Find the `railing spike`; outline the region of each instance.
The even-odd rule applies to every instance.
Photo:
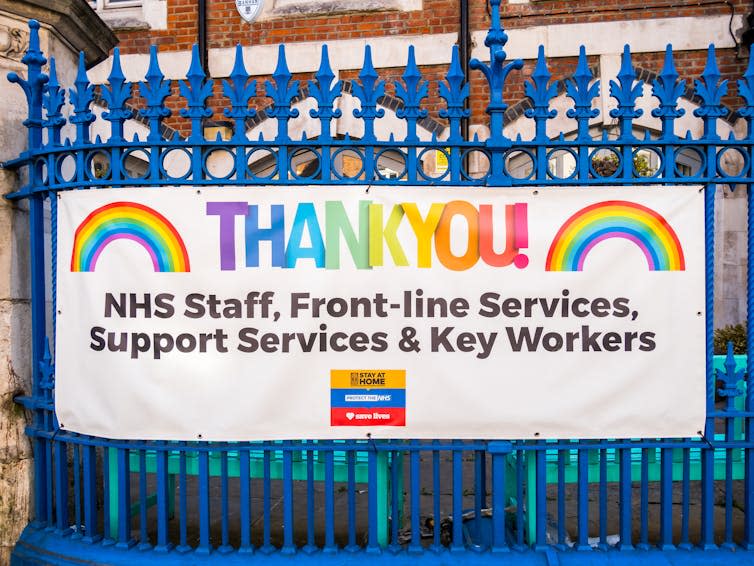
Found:
[[[147,141],[156,142],[161,140],[161,124],[163,120],[171,115],[171,111],[164,106],[164,100],[170,95],[171,89],[171,81],[165,79],[159,65],[157,47],[153,44],[150,48],[150,57],[149,66],[145,77],[145,81],[141,82],[139,86],[140,93],[145,99],[147,103],[147,108],[142,110],[142,115],[148,118],[150,131],[147,137]]]
[[[242,47],[240,43],[236,45],[234,66],[230,75],[230,81],[223,80],[223,93],[231,100],[231,108],[224,109],[224,115],[234,119],[234,125],[233,141],[241,142],[246,139],[245,130],[246,119],[256,115],[256,110],[248,107],[249,101],[256,93],[256,80],[251,80],[244,64]]]
[[[727,80],[720,81],[721,75],[717,65],[714,45],[710,44],[708,49],[706,65],[701,76],[702,80],[695,80],[695,93],[704,100],[702,106],[694,110],[694,115],[704,120],[704,138],[714,140],[719,138],[717,131],[717,119],[727,116],[728,111],[722,104],[721,99],[727,92]]]
[[[194,44],[192,48],[192,57],[190,66],[186,75],[187,79],[180,81],[179,86],[180,93],[187,100],[187,107],[180,110],[181,116],[191,119],[191,133],[188,140],[193,143],[200,143],[204,140],[202,120],[212,115],[212,109],[204,107],[206,99],[212,96],[213,86],[213,79],[205,80],[206,75],[202,67],[198,49],[198,45]]]
[[[458,45],[454,45],[452,49],[451,62],[444,82],[439,82],[439,96],[446,100],[447,108],[439,110],[439,116],[449,120],[450,124],[448,140],[453,141],[462,141],[461,119],[470,116],[470,109],[465,108],[465,101],[469,95],[470,87],[467,81],[460,63]]]
[[[572,79],[566,80],[566,95],[574,101],[574,108],[567,110],[566,115],[577,120],[578,126],[577,140],[585,141],[589,139],[589,120],[599,115],[599,110],[592,107],[592,100],[599,95],[600,81],[596,80],[590,85],[593,75],[589,68],[586,56],[585,47],[580,45],[577,67]]]
[[[309,91],[317,102],[317,109],[310,109],[310,116],[313,118],[319,118],[321,122],[321,139],[328,142],[331,138],[331,125],[332,119],[336,119],[341,117],[342,113],[340,109],[333,109],[335,101],[341,94],[342,83],[338,80],[333,84],[335,80],[335,75],[330,65],[328,48],[326,44],[322,46],[320,67],[315,76],[316,81],[309,81]]]
[[[609,115],[620,120],[619,124],[621,141],[634,139],[632,121],[643,114],[643,109],[636,109],[636,101],[643,93],[643,80],[636,81],[636,74],[632,65],[629,45],[625,44],[621,59],[621,67],[617,76],[618,82],[611,80],[609,84],[610,88],[610,96],[618,102],[618,107],[609,111]]]

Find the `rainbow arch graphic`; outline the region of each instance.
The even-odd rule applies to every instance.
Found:
[[[551,243],[547,257],[545,269],[549,271],[583,271],[584,262],[590,251],[602,241],[613,238],[623,238],[635,243],[642,251],[647,260],[650,271],[685,271],[685,262],[682,248],[676,233],[663,216],[648,207],[629,201],[612,200],[593,204],[573,214],[562,226]]]
[[[78,227],[75,233],[71,263],[71,272],[94,272],[98,259],[105,248],[114,241],[124,239],[137,242],[149,253],[155,272],[190,272],[189,259],[185,245],[180,235],[172,224],[162,214],[147,206],[138,203],[121,201],[105,205],[91,212]]]

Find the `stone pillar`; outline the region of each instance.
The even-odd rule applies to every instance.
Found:
[[[31,393],[30,308],[28,216],[26,202],[12,202],[0,197],[0,565],[8,564],[11,550],[21,531],[31,519],[33,489],[31,444],[25,435],[26,417],[23,409],[13,401],[15,396]],[[25,96],[21,88],[8,82],[6,76],[11,70],[26,78],[26,70],[21,60],[28,46],[29,36],[27,21],[32,18],[39,20],[41,46],[47,58],[54,55],[60,84],[69,85],[74,81],[79,50],[84,50],[88,64],[92,65],[104,59],[117,40],[113,34],[84,0],[0,0],[0,153],[0,163],[18,157],[27,147],[27,131],[22,122],[26,119],[28,110]],[[4,195],[21,187],[24,180],[14,171],[0,168],[0,194]]]

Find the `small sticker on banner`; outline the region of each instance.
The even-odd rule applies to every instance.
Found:
[[[406,370],[383,370],[371,369],[337,370],[330,371],[330,386],[331,426],[406,426]]]

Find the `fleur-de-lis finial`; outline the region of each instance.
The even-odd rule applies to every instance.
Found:
[[[44,353],[41,360],[39,362],[39,369],[41,378],[40,383],[40,388],[44,390],[50,390],[54,389],[54,366],[49,344],[49,340],[45,338]]]
[[[361,102],[361,109],[354,109],[353,113],[355,117],[363,119],[365,130],[364,139],[370,141],[374,140],[374,119],[384,117],[384,110],[376,108],[378,101],[384,94],[384,81],[378,81],[379,77],[372,63],[371,48],[368,44],[365,48],[364,62],[359,76],[360,82],[353,83],[353,93]]]
[[[235,125],[233,139],[238,142],[246,139],[245,130],[245,120],[256,115],[256,110],[248,107],[249,101],[256,93],[256,80],[251,80],[243,62],[243,51],[241,45],[236,45],[234,66],[230,75],[230,81],[223,80],[223,93],[231,100],[231,108],[224,109],[224,115],[234,119]]]
[[[17,84],[22,88],[27,99],[29,112],[28,117],[23,123],[29,130],[29,148],[39,147],[42,142],[42,99],[45,86],[49,78],[41,69],[47,61],[40,48],[39,33],[40,23],[36,20],[30,20],[28,25],[30,29],[29,46],[21,62],[27,66],[27,79],[23,79],[15,72],[8,73],[7,77],[9,82]]]
[[[459,58],[459,49],[457,45],[453,45],[451,62],[444,82],[439,82],[439,95],[446,100],[447,105],[447,109],[440,109],[439,113],[440,117],[450,120],[450,129],[449,140],[454,141],[460,141],[462,137],[460,125],[461,119],[470,116],[470,110],[465,107],[465,100],[469,97],[470,88],[462,69]]]
[[[46,111],[47,118],[42,125],[49,130],[48,140],[48,144],[55,146],[60,144],[60,131],[66,121],[61,112],[61,109],[65,101],[65,90],[60,87],[57,77],[55,57],[50,57],[50,66],[49,81],[43,97],[43,105]]]
[[[625,45],[621,59],[621,67],[617,76],[618,82],[610,80],[610,96],[618,101],[618,108],[610,110],[609,116],[620,119],[620,139],[633,139],[632,122],[634,118],[638,118],[643,114],[643,110],[636,108],[636,100],[643,94],[643,81],[637,81],[635,85],[636,75],[632,65],[629,45]]]
[[[575,118],[578,123],[578,139],[582,140],[589,139],[589,119],[599,116],[599,110],[592,107],[592,100],[599,95],[600,83],[599,79],[590,85],[593,75],[588,65],[584,45],[580,46],[577,68],[572,79],[566,80],[566,95],[574,101],[574,108],[567,110],[566,115],[570,118]]]
[[[202,119],[212,115],[212,110],[205,107],[205,101],[212,95],[213,85],[213,80],[205,80],[206,75],[201,65],[198,47],[195,43],[192,49],[192,58],[186,81],[180,81],[179,86],[181,94],[187,101],[189,107],[180,110],[181,115],[191,119],[192,126],[189,141],[198,142],[203,140]]]
[[[532,81],[526,81],[524,85],[526,94],[532,102],[533,107],[524,111],[526,116],[535,120],[536,128],[536,139],[544,139],[546,136],[546,121],[557,116],[557,110],[550,108],[550,101],[558,94],[558,81],[554,81],[550,83],[551,74],[548,70],[544,53],[544,46],[540,45],[538,51],[538,56],[536,65],[531,77]]]
[[[702,106],[693,111],[695,116],[703,118],[704,122],[704,137],[708,139],[718,139],[716,120],[727,115],[728,111],[722,104],[721,99],[727,92],[727,80],[720,81],[721,75],[717,65],[714,45],[710,44],[705,68],[701,76],[702,80],[695,80],[695,93],[702,98],[703,102]]]
[[[652,110],[652,116],[661,118],[663,127],[661,136],[665,139],[675,138],[674,125],[675,119],[684,115],[686,110],[677,107],[678,98],[684,93],[686,84],[684,80],[678,81],[679,76],[675,68],[672,51],[672,47],[669,43],[666,47],[663,69],[653,83],[652,94],[659,102],[659,107]]]
[[[170,95],[171,89],[171,80],[166,80],[160,68],[158,59],[156,46],[152,45],[150,48],[150,60],[148,69],[145,77],[145,81],[140,83],[140,93],[145,99],[147,103],[147,108],[142,110],[142,114],[148,118],[150,123],[150,131],[148,135],[147,140],[152,142],[161,140],[160,126],[162,119],[168,117],[171,113],[170,109],[166,108],[163,103],[166,97]]]
[[[321,53],[321,61],[319,69],[315,75],[316,81],[311,80],[308,82],[310,94],[314,97],[317,102],[317,108],[309,110],[311,118],[319,118],[321,122],[321,136],[323,140],[327,140],[331,139],[330,125],[332,119],[336,119],[341,117],[342,113],[340,109],[333,109],[335,101],[341,94],[341,81],[335,81],[335,75],[330,65],[329,56],[327,45],[323,45]]]
[[[723,381],[723,387],[718,389],[718,394],[727,399],[726,410],[734,410],[735,397],[740,396],[743,392],[738,386],[738,382],[744,379],[746,369],[736,370],[736,362],[733,351],[733,344],[730,340],[727,344],[727,349],[726,358],[724,364],[724,371],[716,370],[716,377]]]
[[[130,109],[126,108],[126,103],[132,96],[131,82],[126,82],[121,66],[119,48],[115,47],[113,55],[113,61],[111,70],[108,80],[108,86],[103,87],[102,92],[102,96],[108,105],[108,111],[103,113],[102,117],[111,122],[111,140],[116,142],[123,141],[123,122],[134,114]]]
[[[487,109],[490,119],[491,140],[496,140],[504,145],[507,138],[503,135],[504,115],[507,105],[504,101],[503,94],[505,83],[510,72],[515,69],[520,70],[523,66],[523,60],[517,59],[505,65],[507,55],[503,49],[509,38],[501,26],[500,9],[500,0],[490,0],[491,14],[491,25],[485,40],[485,45],[490,49],[490,64],[486,65],[477,59],[470,60],[470,67],[483,73],[489,85],[490,99]]]
[[[278,119],[278,141],[285,141],[289,139],[287,127],[289,119],[297,117],[300,113],[292,107],[292,102],[298,92],[299,80],[292,80],[292,75],[288,68],[284,46],[280,44],[278,52],[278,59],[276,68],[272,75],[274,84],[269,80],[265,82],[266,95],[273,100],[273,107],[267,110],[267,114]]]
[[[407,141],[416,141],[418,138],[416,134],[416,123],[417,119],[426,117],[429,111],[420,108],[421,100],[428,96],[428,81],[422,81],[422,75],[416,63],[415,57],[414,46],[409,46],[408,61],[403,76],[403,84],[395,82],[396,95],[404,101],[404,107],[397,110],[396,114],[399,118],[406,119],[407,123]]]

